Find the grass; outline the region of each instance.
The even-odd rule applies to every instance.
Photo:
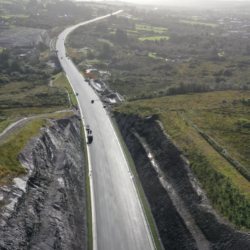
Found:
[[[155,41],[156,40],[167,39],[168,41],[169,37],[167,36],[156,36],[154,37],[143,37],[137,38],[141,41],[150,40]]]
[[[100,38],[100,39],[97,40],[100,42],[107,43],[112,47],[115,45],[111,42],[109,40]]]
[[[193,25],[198,25],[196,24],[202,25],[214,27],[217,27],[217,24],[209,23],[195,21],[187,20],[180,20],[181,23],[187,23]]]
[[[0,17],[8,19],[13,17],[18,18],[27,18],[30,16],[26,15],[5,15]]]
[[[81,121],[81,131],[83,142],[84,151],[85,159],[85,187],[86,191],[87,209],[87,216],[88,240],[88,250],[92,250],[93,248],[92,228],[92,217],[91,202],[90,185],[89,172],[88,157],[87,150],[86,141],[83,124]]]
[[[139,30],[144,30],[153,31],[158,32],[156,31],[160,32],[158,31],[164,32],[168,30],[167,28],[161,27],[155,27],[151,26],[153,27],[146,25],[136,24],[136,29]]]
[[[139,194],[147,219],[153,238],[155,245],[157,250],[161,250],[161,244],[158,237],[159,237],[158,234],[151,212],[142,187],[140,183],[139,182],[135,182],[137,190]],[[112,123],[120,142],[121,142],[122,147],[131,170],[134,176],[138,178],[138,176],[136,170],[136,169],[126,146],[125,142],[124,142],[119,130],[117,127],[117,126],[113,119],[111,119]]]
[[[68,109],[69,105],[68,97],[66,92],[64,89],[56,87],[50,87],[48,80],[39,80],[30,82],[25,81],[11,82],[0,87],[0,115],[2,119],[6,119],[17,116],[22,117],[54,112],[59,110]]]
[[[0,179],[1,184],[9,184],[12,179],[18,176],[22,175],[26,173],[26,169],[22,166],[18,160],[18,155],[21,151],[26,145],[30,138],[40,133],[39,129],[40,127],[48,125],[43,118],[47,118],[53,116],[54,119],[57,119],[66,115],[67,114],[73,114],[71,113],[57,113],[59,114],[45,115],[41,118],[28,122],[25,126],[15,133],[11,138],[4,142],[0,144],[0,156],[1,154],[0,163]]]
[[[70,97],[71,101],[73,105],[77,105],[78,104],[77,101],[75,94],[67,78],[63,72],[60,73],[56,75],[54,80],[53,81],[53,86],[59,87],[62,86],[60,87],[64,87],[68,90]]]
[[[13,119],[8,119],[0,123],[0,133],[4,131],[3,130],[9,126],[11,124],[19,119],[20,118],[11,118]]]
[[[157,53],[149,53],[148,56],[156,59],[165,59],[161,57],[159,57],[155,54]]]
[[[221,91],[206,93],[163,97],[149,100],[143,100],[121,104],[114,109],[120,112],[139,114],[145,118],[153,114],[157,114],[164,127],[165,130],[188,156],[192,169],[206,191],[211,202],[218,211],[236,225],[241,228],[250,230],[250,182],[239,173],[236,168],[213,148],[181,115],[183,113],[200,129],[211,137],[235,159],[250,170],[250,163],[249,159],[250,151],[250,131],[249,127],[250,121],[250,97],[250,92],[234,91]],[[222,99],[226,99],[227,103],[222,103]]]

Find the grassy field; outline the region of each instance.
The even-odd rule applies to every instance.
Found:
[[[99,42],[108,43],[112,48],[114,45],[114,44],[108,40],[106,39],[101,39],[102,38],[98,39]]]
[[[66,91],[62,88],[50,87],[48,81],[38,80],[39,81],[29,82],[24,81],[22,82],[11,82],[0,87],[0,115],[2,119],[12,118],[16,116],[24,117],[27,116],[31,116],[39,114],[55,112],[55,111],[60,110],[69,109],[69,104],[68,97]]]
[[[156,40],[167,39],[168,41],[169,37],[167,36],[155,36],[153,37],[143,37],[137,38],[141,41],[150,40],[155,41]]]
[[[6,184],[10,183],[12,179],[25,173],[26,171],[24,167],[22,167],[17,157],[20,152],[25,146],[31,137],[41,132],[39,130],[40,127],[48,125],[43,118],[52,118],[57,119],[62,117],[66,115],[70,115],[74,114],[70,112],[68,113],[60,113],[56,114],[44,115],[40,118],[29,122],[9,139],[6,141],[0,144],[0,156],[1,154],[0,163],[0,184]]]
[[[157,53],[149,53],[148,56],[156,59],[165,59],[161,57],[159,57],[155,54]]]
[[[0,133],[4,131],[3,130],[9,126],[11,124],[19,119],[20,118],[15,117],[17,118],[7,119],[9,120],[4,120],[4,121],[0,123]]]
[[[77,102],[75,94],[67,78],[64,73],[60,72],[62,73],[60,73],[56,75],[54,80],[53,81],[53,86],[60,87],[68,88],[67,89],[70,95],[71,101],[73,105],[77,105]]]
[[[145,30],[152,31],[152,30],[156,32],[159,31],[163,32],[168,31],[168,29],[163,27],[157,27],[151,26],[140,24],[136,24],[136,29],[141,30]]]
[[[250,182],[246,179],[220,154],[183,118],[182,113],[200,129],[211,137],[225,149],[233,158],[237,160],[244,166],[250,170],[250,148],[249,144],[250,138],[250,100],[250,92],[232,91],[222,91],[199,94],[193,94],[165,97],[148,100],[144,100],[121,104],[114,109],[124,113],[134,113],[147,117],[153,114],[157,114],[166,131],[180,148],[184,150],[190,162],[191,167],[207,193],[210,200],[217,210],[236,225],[244,229],[250,229]],[[224,98],[226,101],[221,102]]]
[[[209,23],[195,21],[189,20],[180,20],[180,22],[185,23],[187,23],[193,25],[198,25],[196,24],[202,25],[214,27],[217,27],[217,24]]]
[[[4,15],[0,17],[8,19],[12,17],[21,18],[26,18],[30,16],[24,15]]]

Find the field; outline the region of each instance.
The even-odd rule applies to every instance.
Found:
[[[139,30],[155,31],[156,32],[164,32],[168,30],[167,28],[159,27],[154,27],[146,25],[140,24],[136,24],[136,29]]]
[[[156,59],[164,59],[164,58],[157,56],[156,53],[149,53],[148,56]]]
[[[154,37],[141,37],[137,38],[141,41],[150,40],[154,41],[157,40],[165,39],[167,40],[170,38],[167,36],[156,36]]]
[[[68,109],[69,105],[68,97],[66,92],[63,88],[51,87],[47,86],[49,85],[48,81],[38,81],[33,83],[29,82],[12,82],[0,87],[0,115],[2,120],[18,116],[20,117],[33,116],[38,114],[56,112],[54,111]]]
[[[22,18],[26,18],[30,16],[26,15],[20,15],[22,14],[18,15],[10,15],[6,14],[8,15],[3,15],[0,17],[8,19],[12,17]]]
[[[62,73],[57,74],[54,78],[53,82],[53,86],[58,87],[62,87],[66,88],[70,96],[71,101],[73,105],[77,105],[77,102],[75,94],[67,78],[64,73],[60,72]]]
[[[207,140],[184,118],[186,117],[201,130],[207,135],[218,143],[232,157],[239,162],[246,168],[250,170],[250,160],[249,162],[250,148],[249,144],[250,138],[250,92],[234,91],[222,91],[199,94],[193,94],[165,97],[148,100],[143,100],[121,104],[114,109],[123,113],[132,113],[141,115],[147,117],[153,114],[157,114],[166,131],[180,148],[184,150],[190,162],[190,166],[206,191],[210,200],[216,209],[236,225],[241,228],[250,229],[250,183],[231,163],[223,152],[219,152],[215,145],[211,144],[211,140]]]
[[[217,24],[209,23],[195,21],[189,20],[180,20],[180,22],[189,24],[194,25],[202,25],[214,27],[217,27]]]
[[[99,42],[108,43],[112,48],[114,45],[114,44],[108,40],[106,39],[101,39],[102,38],[98,39]]]

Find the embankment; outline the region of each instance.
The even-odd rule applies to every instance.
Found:
[[[86,221],[85,179],[84,158],[83,147],[81,133],[81,124],[75,115],[57,120],[51,119],[47,120],[48,126],[41,128],[41,133],[30,140],[26,146],[18,156],[19,161],[27,170],[27,174],[14,179],[12,185],[0,187],[0,201],[3,203],[0,211],[0,249],[37,249],[41,250],[58,249],[71,249],[73,250],[86,249],[87,240],[86,235],[87,228]]]
[[[238,230],[226,220],[221,218],[213,208],[207,198],[205,193],[198,182],[190,169],[188,162],[181,151],[164,131],[162,126],[157,120],[155,116],[145,119],[135,115],[128,115],[115,113],[115,118],[123,138],[134,161],[138,176],[147,198],[161,239],[165,249],[183,249],[199,249],[203,250],[208,249],[228,250],[235,249],[249,249],[250,243],[250,237],[249,233]]]

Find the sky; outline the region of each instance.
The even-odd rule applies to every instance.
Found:
[[[200,5],[205,4],[205,5],[209,3],[210,4],[214,2],[218,2],[215,0],[120,0],[123,2],[133,3],[140,4],[147,4],[158,5],[181,6],[196,5],[196,4]],[[219,0],[224,2],[228,1],[232,2],[234,0]],[[243,2],[240,0],[236,0],[233,2]],[[242,0],[245,2],[249,2],[250,4],[250,0]],[[99,0],[100,2],[105,0]],[[106,0],[108,1],[113,1],[111,0]],[[85,0],[88,1],[90,0]],[[76,0],[78,1],[80,0]]]

